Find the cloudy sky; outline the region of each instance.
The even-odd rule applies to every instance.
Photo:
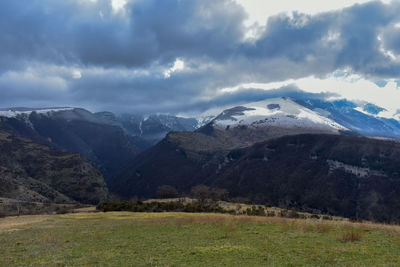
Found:
[[[374,103],[393,113],[400,109],[400,1],[337,0],[281,1],[241,0],[37,0],[2,0],[0,6],[0,107],[23,106],[37,107],[60,106],[80,106],[94,111],[137,112],[194,113],[218,106],[227,106],[282,95],[300,94],[299,90],[329,99],[343,98]]]

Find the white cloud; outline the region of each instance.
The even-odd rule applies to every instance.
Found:
[[[380,87],[373,82],[357,75],[346,74],[346,75],[339,77],[332,75],[325,79],[321,79],[313,77],[303,78],[295,81],[295,84],[302,90],[314,93],[327,92],[331,92],[339,94],[342,97],[351,100],[356,100],[366,101],[377,105],[387,109],[390,113],[394,114],[399,107],[400,89],[394,80],[389,80],[387,84],[383,87]]]
[[[74,79],[78,79],[82,78],[82,75],[80,70],[75,69],[73,70],[72,71],[72,78]]]
[[[225,88],[220,91],[221,94],[254,88],[267,90],[278,89],[278,88],[290,85],[295,85],[305,92],[316,93],[335,93],[339,95],[339,98],[345,98],[351,101],[365,101],[374,104],[389,110],[379,115],[386,117],[391,117],[399,110],[400,88],[397,82],[392,79],[387,81],[386,85],[384,87],[380,87],[372,81],[366,79],[359,75],[346,71],[339,71],[332,74],[328,77],[324,79],[313,77],[314,76],[294,80],[292,79],[286,81],[273,83],[253,83],[241,84],[237,86],[229,88]]]
[[[124,9],[124,8],[127,2],[127,0],[111,0],[111,4],[114,12],[118,12],[122,11],[123,13]]]
[[[170,77],[172,73],[183,70],[185,67],[184,61],[180,59],[176,59],[173,66],[164,72],[164,76],[165,78],[169,78]]]
[[[234,87],[230,87],[224,88],[219,91],[220,94],[229,93],[230,93],[243,89],[252,89],[254,88],[266,90],[271,90],[287,86],[292,84],[296,81],[292,79],[289,80],[281,82],[263,83],[248,83],[239,85]]]
[[[327,11],[348,7],[358,3],[360,4],[372,1],[373,0],[323,0],[325,1],[317,0],[304,0],[300,1],[286,0],[272,1],[250,0],[235,0],[245,8],[249,15],[249,18],[247,22],[248,25],[252,25],[254,23],[259,23],[260,25],[264,25],[268,17],[280,13],[286,13],[294,11],[297,11],[308,14],[314,14],[322,12]],[[381,1],[387,3],[391,1],[387,0],[384,0],[386,1]]]

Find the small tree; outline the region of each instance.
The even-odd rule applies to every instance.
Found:
[[[174,187],[167,185],[162,185],[157,188],[157,192],[156,193],[159,198],[174,198],[178,197],[178,192]]]
[[[228,197],[229,193],[226,189],[218,188],[212,188],[211,191],[211,197],[214,201],[219,200],[228,200]]]
[[[204,185],[197,185],[191,188],[191,193],[192,197],[197,199],[202,202],[209,198],[211,198],[212,193],[209,187]]]

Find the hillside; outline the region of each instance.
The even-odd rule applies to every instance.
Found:
[[[139,137],[144,140],[146,140],[149,144],[154,145],[165,137],[169,132],[174,131],[194,131],[197,127],[198,123],[196,119],[192,118],[185,118],[173,116],[172,115],[154,114],[147,116],[140,115],[136,114],[126,114],[126,113],[117,117],[116,119],[120,124],[122,128],[126,130],[130,135]]]
[[[116,174],[122,166],[136,155],[142,150],[143,142],[139,139],[128,136],[119,125],[114,125],[104,118],[83,109],[73,108],[66,108],[64,109],[52,109],[6,112],[2,114],[7,116],[0,117],[0,120],[16,135],[68,152],[79,153],[91,161],[102,173],[106,179]]]
[[[227,156],[225,166],[219,170],[212,183],[215,186],[225,188],[234,196],[246,196],[257,201],[270,203],[278,206],[295,207],[311,211],[315,210],[347,217],[358,217],[375,221],[400,222],[400,214],[397,208],[400,203],[400,175],[398,167],[400,163],[400,143],[370,139],[361,137],[326,135],[300,135],[285,137],[257,144],[247,149],[231,151]]]
[[[99,171],[91,165],[88,161],[78,154],[64,153],[44,145],[37,144],[30,140],[14,136],[5,130],[5,129],[0,123],[0,197],[12,199],[24,202],[57,203],[97,203],[104,200],[108,197],[108,191],[103,177]]]
[[[165,184],[176,187],[180,192],[188,192],[193,185],[202,184],[228,189],[231,197],[246,197],[260,203],[268,203],[283,207],[295,207],[311,211],[315,210],[327,213],[349,217],[355,216],[371,220],[388,221],[400,221],[400,215],[395,208],[399,204],[400,180],[398,169],[400,162],[400,144],[395,142],[341,135],[307,134],[282,137],[265,141],[252,146],[230,150],[216,150],[214,144],[202,133],[170,133],[167,138],[137,158],[113,181],[119,181],[110,185],[111,190],[126,198],[135,196],[144,197],[154,196],[158,186]]]
[[[81,108],[65,108],[44,108],[40,109],[22,108],[0,109],[0,120],[16,135],[68,152],[79,153],[91,161],[102,173],[107,180],[115,175],[130,161],[137,155],[162,139],[169,131],[193,131],[198,123],[195,119],[188,119],[165,115],[151,115],[147,117],[140,115],[123,114],[118,116],[110,112],[101,112],[93,113]]]

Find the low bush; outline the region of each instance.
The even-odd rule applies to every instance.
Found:
[[[275,217],[276,215],[275,211],[267,211],[266,215],[269,217]]]
[[[300,217],[299,213],[294,210],[290,210],[287,214],[287,216],[285,217],[292,218],[298,218]]]
[[[264,216],[266,215],[265,210],[263,207],[259,206],[252,206],[251,208],[247,208],[245,212],[246,215],[253,216]]]
[[[55,211],[57,215],[58,214],[65,214],[73,212],[71,211],[73,210],[67,207],[57,207]]]
[[[194,201],[190,203],[184,203],[180,201],[162,202],[158,202],[154,201],[152,202],[130,201],[129,202],[125,201],[126,202],[106,202],[100,203],[97,207],[97,209],[104,212],[113,211],[120,211],[143,212],[188,212],[192,213],[199,212],[207,212],[224,213],[235,212],[233,211],[225,210],[221,207],[215,202]]]
[[[349,220],[350,222],[355,223],[362,223],[363,221],[363,220],[357,217],[350,217]]]
[[[312,214],[310,217],[312,219],[320,219],[320,215],[316,214]]]
[[[323,215],[322,218],[324,220],[333,220],[333,217],[328,215]]]
[[[287,217],[288,213],[288,210],[280,210],[279,215],[281,217]]]

